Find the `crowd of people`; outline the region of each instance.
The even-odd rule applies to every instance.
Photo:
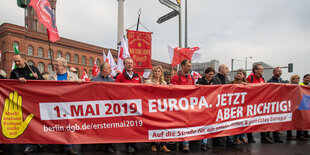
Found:
[[[111,68],[110,64],[105,62],[100,65],[100,71],[99,75],[92,78],[91,81],[98,82],[109,82],[132,83],[141,83],[157,85],[213,85],[236,84],[242,84],[247,85],[247,83],[265,83],[265,80],[262,75],[264,70],[262,65],[257,64],[253,65],[252,72],[248,77],[245,70],[238,69],[233,81],[229,81],[228,76],[229,71],[228,66],[224,64],[220,65],[217,74],[213,67],[206,68],[203,76],[196,83],[191,73],[191,61],[186,59],[181,62],[181,70],[177,72],[177,74],[173,75],[168,71],[164,71],[161,66],[155,66],[150,74],[149,79],[144,79],[134,71],[134,61],[130,58],[124,58],[124,68],[123,72],[114,78],[110,77],[111,72]],[[67,69],[67,61],[63,58],[58,58],[55,60],[54,67],[55,72],[51,73],[44,72],[41,74],[37,68],[37,67],[27,64],[25,60],[25,56],[21,54],[16,54],[12,57],[17,67],[17,68],[11,71],[10,79],[17,79],[21,82],[25,82],[28,80],[43,80],[70,81],[75,81],[82,84],[82,80],[78,78],[76,69],[74,68]],[[255,143],[256,142],[251,132],[246,134],[240,134],[231,136],[211,138],[213,146],[214,147],[225,145],[225,140],[228,147],[236,147],[242,144]],[[266,82],[269,83],[285,83],[305,85],[309,85],[310,81],[310,74],[303,75],[303,80],[300,84],[300,75],[292,75],[290,81],[286,81],[281,78],[282,74],[282,71],[280,67],[273,68],[273,77]],[[270,132],[261,132],[261,143],[269,144],[274,143],[281,143],[285,142],[280,137],[281,131],[273,131],[272,133],[273,139]],[[304,141],[310,138],[308,131],[297,131],[296,137],[293,136],[292,131],[287,131],[287,140],[302,140]],[[68,154],[77,154],[73,145],[68,144],[66,145],[55,145],[53,151],[58,152],[64,148]],[[29,153],[36,150],[36,148],[41,147],[41,145],[27,144],[25,147],[24,153]],[[130,153],[138,151],[135,143],[126,143],[126,152]],[[167,146],[165,142],[160,142],[159,150],[168,153],[172,151]],[[206,150],[211,148],[211,146],[207,145],[208,139],[201,139],[201,150]],[[182,152],[189,152],[190,148],[189,141],[184,141],[182,144]],[[150,151],[156,152],[158,149],[155,143],[150,143]],[[111,144],[105,144],[108,152],[115,152]],[[0,78],[5,80],[6,76],[4,71],[0,70]],[[3,145],[0,143],[0,152],[3,152]]]

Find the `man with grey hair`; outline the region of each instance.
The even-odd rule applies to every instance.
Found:
[[[223,84],[229,84],[230,82],[227,77],[227,76],[229,72],[228,66],[225,64],[221,64],[219,67],[218,72],[219,73],[215,75],[212,80],[214,85]]]
[[[225,64],[221,64],[219,67],[218,72],[213,78],[212,80],[214,85],[217,85],[230,84],[230,80],[229,82],[227,75],[228,77],[229,70],[227,65]],[[227,146],[232,147],[238,146],[239,144],[234,141],[234,137],[232,136],[227,136]],[[222,140],[222,138],[220,137],[218,138],[214,138],[212,139],[214,143],[214,145],[220,145]]]
[[[56,61],[54,65],[55,67],[55,72],[54,72],[49,76],[48,80],[66,81],[77,81],[79,83],[83,82],[81,81],[83,80],[78,79],[77,75],[71,72],[66,69],[67,65],[67,61],[63,58],[61,57],[54,60]]]
[[[100,71],[99,75],[92,78],[91,81],[102,82],[114,82],[114,79],[109,76],[110,75],[112,70],[111,71],[111,67],[109,63],[105,62],[104,63],[100,65]],[[105,144],[106,148],[107,151],[111,153],[115,152],[114,151],[112,147],[112,144]]]
[[[100,65],[100,71],[99,75],[92,78],[91,81],[96,81],[111,82],[115,82],[113,81],[115,80],[110,77],[108,76],[110,75],[112,70],[111,71],[111,67],[109,63],[105,62],[104,63]]]
[[[67,65],[67,61],[64,58],[60,57],[55,60],[56,61],[54,65],[55,67],[55,72],[54,72],[49,76],[48,80],[66,81],[77,81],[77,83],[82,83],[82,80],[80,79],[78,79],[77,75],[71,72],[66,69]],[[67,154],[74,155],[78,154],[77,153],[74,149],[74,146],[71,144],[67,144],[65,147]],[[59,146],[58,144],[54,150],[55,152],[59,152],[60,150]]]

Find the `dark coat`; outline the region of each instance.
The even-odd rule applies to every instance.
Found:
[[[273,77],[266,82],[269,83],[288,83],[288,81],[285,81],[281,78],[279,78],[279,79],[273,76],[271,76]]]
[[[210,82],[208,82],[205,78],[205,76],[201,77],[203,78],[199,78],[197,82],[196,83],[196,84],[205,85],[212,85],[213,83],[212,78]]]
[[[12,70],[11,72],[10,79],[18,79],[22,77],[26,79],[33,80],[37,80],[32,74],[31,69],[35,74],[36,72],[38,76],[38,80],[44,80],[44,79],[41,74],[39,70],[34,66],[30,65],[29,67],[26,63],[26,66],[23,68],[17,68]],[[29,68],[30,66],[31,70]]]
[[[222,83],[221,78],[220,80],[220,76],[224,76],[223,75],[219,75],[219,73],[218,73],[213,77],[212,82],[213,80],[213,85],[228,84],[230,84],[230,82],[226,76],[225,78],[225,83]]]

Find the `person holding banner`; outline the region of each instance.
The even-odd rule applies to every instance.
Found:
[[[204,73],[206,74],[201,78],[199,78],[197,82],[196,83],[196,84],[205,85],[212,85],[213,83],[213,81],[212,80],[215,73],[215,71],[213,67],[210,67],[206,68]]]
[[[134,69],[133,66],[134,63],[132,58],[128,57],[126,59],[125,57],[123,61],[124,65],[124,69],[123,72],[118,75],[117,76],[115,82],[130,83],[140,83],[142,82],[140,76],[132,70]]]
[[[290,79],[289,83],[292,84],[299,84],[300,78],[300,76],[296,74],[297,75],[292,75],[290,78]],[[296,139],[292,134],[292,130],[288,130],[287,133],[287,140],[296,140]],[[302,140],[307,140],[305,137],[301,136],[299,136],[299,139]]]
[[[95,81],[110,82],[114,82],[115,80],[109,76],[111,74],[112,70],[110,64],[108,62],[104,62],[104,63],[100,65],[100,74],[99,72],[98,76],[93,77],[91,80],[91,81]]]
[[[298,130],[297,133],[297,139],[301,140],[305,140],[310,138],[310,136],[308,132],[309,131],[304,131]],[[303,77],[303,82],[299,84],[305,86],[310,86],[310,74],[305,74]]]
[[[281,77],[282,73],[282,71],[280,67],[275,67],[273,70],[273,74],[272,78],[267,81],[267,83],[288,83],[288,81],[284,81]],[[283,143],[284,143],[283,139],[282,141],[279,135],[279,132],[277,131],[272,132],[273,134],[274,142]]]
[[[112,72],[110,64],[108,62],[104,62],[104,63],[100,65],[100,71],[99,75],[92,78],[91,81],[98,82],[114,82],[114,79],[113,79],[109,76],[111,73]],[[111,144],[105,144],[106,148],[107,151],[111,153],[115,152],[114,151]]]
[[[82,80],[80,79],[78,79],[77,75],[71,72],[66,69],[67,65],[67,61],[63,58],[61,57],[54,60],[57,62],[54,64],[55,68],[55,72],[50,75],[48,79],[48,80],[65,81],[77,81],[77,83],[82,83]],[[68,145],[65,145],[65,149],[67,153],[68,154],[72,155],[76,155],[77,153],[74,149],[74,145],[70,144],[66,144]],[[59,152],[60,150],[60,149],[59,145],[56,145],[56,146],[54,149],[55,152]]]
[[[246,80],[246,71],[242,69],[238,69],[237,72],[236,76],[235,76],[233,81],[231,81],[231,84],[243,84],[247,83]],[[239,135],[234,135],[234,139],[236,143],[240,145],[242,141],[243,144],[248,144],[248,142],[245,138],[246,134],[237,134]]]
[[[35,80],[44,80],[40,72],[37,68],[37,67],[30,65],[27,64],[25,60],[25,56],[21,54],[16,54],[13,56],[13,60],[15,63],[17,68],[13,69],[11,72],[10,79],[17,79],[21,82],[26,82],[26,79]]]
[[[17,79],[21,82],[25,83],[27,79],[32,80],[44,80],[40,72],[37,68],[37,67],[30,65],[27,64],[25,60],[25,56],[21,54],[15,54],[13,57],[13,61],[14,61],[17,68],[13,69],[11,72],[10,79]],[[22,151],[26,154],[34,151],[38,148],[35,145],[31,144],[26,144],[24,151]],[[39,145],[39,149],[41,146],[42,145]]]
[[[171,79],[171,72],[169,71],[164,71],[164,79],[168,85],[169,83],[170,85]]]
[[[264,70],[263,66],[259,64],[254,64],[252,68],[252,72],[246,79],[248,83],[265,83],[265,81],[262,75]],[[261,143],[270,144],[272,144],[272,141],[268,132],[261,132]],[[253,137],[252,133],[248,133],[247,136],[249,144],[250,143],[255,143],[255,141]]]
[[[134,63],[132,58],[128,57],[127,57],[123,59],[124,68],[123,72],[118,75],[117,76],[115,82],[128,83],[141,83],[142,81],[139,75],[133,71],[133,65]],[[128,153],[132,153],[136,151],[137,151],[137,149],[135,143],[126,143],[126,152]]]
[[[211,85],[213,84],[212,79],[215,73],[215,71],[213,67],[210,67],[206,68],[204,73],[206,74],[201,78],[199,78],[197,82],[196,83],[196,84],[203,85]],[[201,145],[201,150],[207,150],[207,140],[209,139],[203,139]]]
[[[144,84],[165,85],[167,84],[165,80],[164,79],[163,68],[159,65],[154,67],[150,74],[150,78],[144,82],[146,83]],[[161,148],[160,146],[160,150],[167,153],[171,152],[172,151],[168,149],[165,142],[160,142]],[[151,151],[153,152],[157,152],[157,148],[156,147],[155,142],[151,142]]]
[[[230,82],[227,76],[228,76],[229,70],[227,65],[225,64],[221,64],[218,69],[218,74],[215,75],[212,80],[214,84],[215,85],[219,85],[230,84]],[[227,136],[227,141],[226,143],[228,147],[235,147],[239,145],[239,144],[234,141],[234,136]],[[218,138],[213,138],[213,141],[215,145],[219,145],[220,147],[221,143],[221,139],[223,139],[220,137],[216,137]]]
[[[192,65],[190,60],[186,59],[185,59],[181,61],[181,68],[182,68],[177,74],[173,76],[171,80],[171,84],[176,85],[194,85],[194,79],[192,75],[190,73],[191,67]],[[183,152],[187,153],[188,152],[190,151],[189,146],[189,141],[184,141],[183,144]]]

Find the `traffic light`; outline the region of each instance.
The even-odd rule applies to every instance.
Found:
[[[288,66],[288,72],[291,73],[293,72],[293,63],[289,63]]]
[[[27,8],[29,3],[30,3],[30,0],[17,0],[17,3],[18,7],[23,8]]]

